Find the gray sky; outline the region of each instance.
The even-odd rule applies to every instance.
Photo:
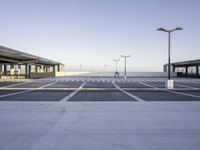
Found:
[[[199,19],[200,9],[200,0],[107,0],[32,0],[1,0],[0,11],[0,17],[1,21],[0,28],[0,45],[20,50],[54,60],[63,62],[66,66],[67,70],[79,70],[82,63],[82,70],[103,71],[106,63],[108,71],[114,71],[114,64],[113,59],[117,59],[122,54],[131,56],[128,60],[128,71],[162,71],[162,65],[167,62],[167,34],[163,32],[157,32],[156,29],[160,27],[173,28],[179,26],[185,29],[182,31],[177,31],[172,34],[172,61],[180,61],[194,59],[199,59],[200,53],[200,29],[199,31],[200,23]],[[121,59],[119,66],[120,70],[123,70],[124,63]]]

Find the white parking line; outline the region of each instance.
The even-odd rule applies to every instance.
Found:
[[[45,85],[42,86],[37,89],[39,89],[47,87],[52,85],[58,82],[59,81],[55,81],[55,82]]]
[[[16,95],[29,92],[34,90],[25,90],[27,91],[22,91],[8,94],[0,95],[0,98],[9,96]]]
[[[191,89],[199,89],[197,88],[186,85],[184,85],[176,83],[176,85],[183,87],[185,87]]]
[[[138,81],[139,83],[145,85],[145,86],[153,88],[158,89],[158,87],[150,85],[150,84],[145,83],[142,81]]]
[[[11,87],[21,85],[29,83],[31,83],[31,80],[30,82],[26,82],[14,84],[7,86],[1,87],[0,89],[8,88]]]
[[[145,85],[149,85],[149,87],[152,87],[156,89],[161,89],[159,90],[164,91],[176,94],[187,96],[191,97],[200,98],[200,96],[196,95],[189,94],[181,92],[171,90],[160,88],[153,86],[152,86],[148,84],[144,83]],[[141,81],[141,83],[142,83],[142,82]]]
[[[65,97],[60,100],[60,102],[67,101],[71,98],[77,93],[81,90],[86,83],[85,81],[83,84],[82,82],[82,85],[75,91]]]
[[[129,96],[138,101],[140,101],[144,102],[145,100],[138,97],[122,89],[116,84],[114,83],[116,82],[112,82],[113,85],[119,90],[125,94]]]
[[[33,89],[23,91],[12,93],[1,95],[0,94],[0,98],[10,96],[16,95],[24,93],[26,93],[37,90],[37,89],[41,89],[41,88],[51,85],[49,84],[46,85]],[[50,84],[55,84],[55,82],[54,82]],[[5,87],[5,89],[6,89],[6,88]]]
[[[189,94],[176,91],[172,91],[170,90],[164,89],[165,91],[176,94],[187,96],[191,97],[200,98],[200,96],[196,95]]]

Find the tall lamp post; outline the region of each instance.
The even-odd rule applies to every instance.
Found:
[[[107,65],[105,63],[104,67],[106,73],[107,71]]]
[[[126,72],[127,68],[126,70],[126,63],[127,65],[126,60],[127,58],[131,56],[127,55],[125,56],[123,55],[120,56],[123,57],[125,62],[124,75],[125,80],[127,77]]]
[[[174,29],[167,29],[161,28],[157,29],[157,31],[161,31],[169,33],[168,34],[168,80],[166,86],[168,89],[173,89],[173,80],[171,80],[170,71],[171,73],[171,62],[170,61],[171,57],[170,59],[171,55],[170,57],[171,42],[171,33],[177,30],[182,30],[182,28],[180,27],[178,27]]]
[[[82,64],[80,64],[80,73],[82,70]]]
[[[120,75],[119,74],[117,67],[118,63],[119,60],[120,62],[120,59],[119,59],[114,59],[113,62],[114,60],[116,64],[115,77]]]

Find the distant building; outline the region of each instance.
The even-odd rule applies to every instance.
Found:
[[[196,60],[185,61],[172,63],[171,64],[171,72],[176,72],[178,77],[200,77],[200,59]],[[166,72],[168,72],[168,64],[165,64],[163,67],[163,71]]]

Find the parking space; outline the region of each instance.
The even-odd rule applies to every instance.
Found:
[[[178,91],[177,93],[172,91],[171,93],[171,91],[155,90],[141,90],[139,91],[128,91],[128,92],[141,98],[145,100],[146,101],[200,101],[200,97],[190,96],[184,95],[185,91]],[[194,92],[193,94],[195,94]],[[184,94],[181,94],[182,93]]]
[[[10,94],[24,91],[25,90],[0,90],[0,97],[4,95],[6,95]]]
[[[200,90],[185,90],[181,92],[192,95],[199,96],[200,97]],[[177,92],[180,92],[180,91],[177,91]],[[175,90],[176,91],[176,90]]]
[[[151,88],[147,86],[138,82],[116,82],[117,85],[121,88]]]
[[[68,100],[71,101],[137,101],[135,100],[129,96],[117,90],[113,90],[111,91],[81,91],[79,92],[74,96],[70,99]]]
[[[114,88],[114,85],[110,82],[87,82],[84,87],[85,88]]]
[[[154,87],[161,88],[165,88],[165,82],[144,82],[147,84]],[[174,82],[174,88],[188,88],[186,86],[182,86],[181,84]]]
[[[178,83],[178,84],[187,86],[195,88],[200,88],[200,83],[194,83],[190,82],[192,83],[186,82],[181,82],[183,83]]]
[[[45,88],[77,88],[81,86],[82,82],[58,82],[54,84],[47,87]]]
[[[0,97],[0,101],[59,101],[64,97],[70,94],[73,91],[67,91],[59,90],[61,91],[55,90],[57,91],[47,90],[35,90],[33,91],[25,91],[23,94],[23,92],[19,94],[12,95],[3,97]],[[20,91],[12,91],[12,93],[15,93]],[[3,93],[6,94],[10,94],[8,93]],[[6,92],[8,92],[7,90]]]
[[[12,85],[22,83],[20,82],[0,82],[0,87],[3,87]]]
[[[165,79],[141,79],[137,78],[137,79],[132,78],[127,80],[123,79],[105,78],[107,79],[91,78],[93,79],[87,78],[83,79],[71,78],[68,80],[64,78],[62,80],[59,78],[49,78],[51,79],[39,80],[35,80],[32,82],[0,82],[0,87],[2,87],[0,91],[0,101],[54,101],[67,102],[65,101],[75,102],[86,101],[84,102],[99,101],[116,101],[120,102],[127,101],[186,101],[200,101],[200,89],[198,89],[200,86],[199,82],[189,82],[189,80],[175,80],[175,86],[174,90],[169,91],[165,89]]]
[[[19,84],[9,87],[10,88],[38,88],[45,85],[52,83],[53,82],[29,82],[27,83]]]

